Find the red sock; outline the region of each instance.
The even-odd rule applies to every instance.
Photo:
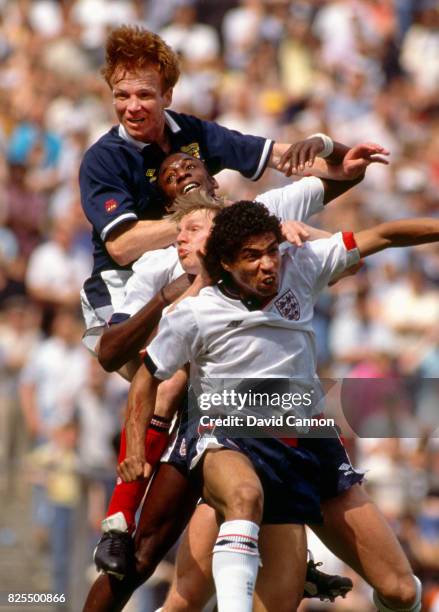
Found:
[[[110,516],[119,512],[123,513],[128,526],[129,533],[135,530],[135,514],[143,498],[146,488],[148,484],[148,480],[142,480],[126,483],[118,479],[108,506],[106,517]],[[160,458],[167,446],[169,437],[169,430],[170,424],[168,420],[158,416],[154,416],[145,436],[145,452],[147,461],[154,466],[159,462]],[[120,448],[119,453],[118,460],[119,464],[126,456],[126,439],[125,428],[123,428],[121,434]]]
[[[135,527],[135,515],[144,495],[148,482],[147,480],[142,480],[126,483],[118,479],[115,487],[108,507],[106,517],[119,512],[123,513],[128,526],[128,529],[131,533]],[[118,459],[119,463],[126,457],[126,441],[125,428],[123,428],[121,434],[121,439]]]

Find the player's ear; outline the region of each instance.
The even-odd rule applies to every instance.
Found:
[[[167,107],[171,106],[173,93],[173,88],[169,88],[166,92],[165,91],[162,97],[163,97],[164,106]]]
[[[221,261],[221,265],[224,269],[225,270],[230,273],[231,269],[230,265],[225,262],[222,259]]]

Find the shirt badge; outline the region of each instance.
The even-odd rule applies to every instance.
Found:
[[[105,202],[105,209],[107,213],[111,213],[115,210],[117,209],[118,205],[117,201],[114,199],[110,199]]]
[[[280,296],[274,303],[277,309],[283,318],[290,320],[299,320],[300,316],[300,306],[298,300],[290,288],[285,293]]]
[[[148,179],[150,183],[154,182],[157,180],[157,176],[156,175],[157,169],[155,168],[151,168],[147,170],[145,174],[146,178]]]
[[[181,147],[181,151],[198,159],[201,159],[200,152],[200,148],[199,143],[195,142],[188,145],[184,146]]]

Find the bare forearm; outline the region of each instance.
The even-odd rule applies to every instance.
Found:
[[[198,295],[202,288],[208,286],[208,283],[203,279],[201,275],[197,275],[192,282],[187,288],[177,299],[173,300],[172,304],[167,312],[171,312],[179,302],[183,300],[188,297],[194,297]]]
[[[334,146],[333,151],[329,156],[325,158],[326,162],[333,165],[341,164],[346,154],[350,149],[350,147],[336,141],[332,141]]]
[[[131,223],[123,224],[120,228],[118,227],[111,233],[105,244],[109,254],[119,265],[127,265],[136,260],[145,252],[162,248],[167,247],[175,241],[177,235],[177,231],[175,223],[167,219],[156,221],[148,221],[144,220]]]
[[[325,160],[321,158],[316,158],[312,167],[307,166],[301,172],[298,167],[293,173],[298,176],[307,176],[311,175],[325,178],[329,178],[329,166]],[[268,167],[278,170],[282,157],[291,146],[291,144],[283,143],[274,143],[271,155],[267,164]]]
[[[112,325],[106,329],[101,339],[99,347],[98,356],[99,362],[106,371],[110,372],[119,370],[122,366],[136,357],[141,349],[145,347],[146,341],[160,320],[162,312],[166,304],[160,293],[151,300],[137,313],[125,321]]]
[[[98,354],[99,362],[106,371],[116,371],[128,362],[137,357],[140,350],[144,348],[148,339],[159,322],[163,309],[181,295],[190,284],[187,274],[183,274],[160,291],[137,313],[125,321],[113,325],[106,329],[101,339]]]
[[[439,241],[439,220],[432,218],[419,218],[415,219],[407,219],[388,222],[378,225],[373,228],[359,232],[355,236],[356,242],[361,256],[366,256],[382,250],[386,248],[412,246]]]
[[[158,383],[144,366],[141,366],[132,381],[128,397],[127,411],[125,420],[127,447],[127,456],[134,455],[144,458],[144,445],[146,430],[154,412]]]
[[[293,167],[293,174],[300,176],[316,176],[320,178],[325,178],[335,180],[342,180],[346,179],[340,166],[349,148],[339,143],[334,143],[334,150],[332,154],[324,159],[317,156],[311,166],[306,163],[300,165],[300,159],[297,160],[297,165]],[[268,167],[280,170],[279,165],[281,163],[282,157],[292,145],[284,143],[275,143],[268,163]]]

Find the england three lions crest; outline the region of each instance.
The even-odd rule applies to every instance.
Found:
[[[277,309],[283,318],[296,321],[300,319],[300,306],[298,301],[291,289],[289,289],[279,297],[274,303]]]

